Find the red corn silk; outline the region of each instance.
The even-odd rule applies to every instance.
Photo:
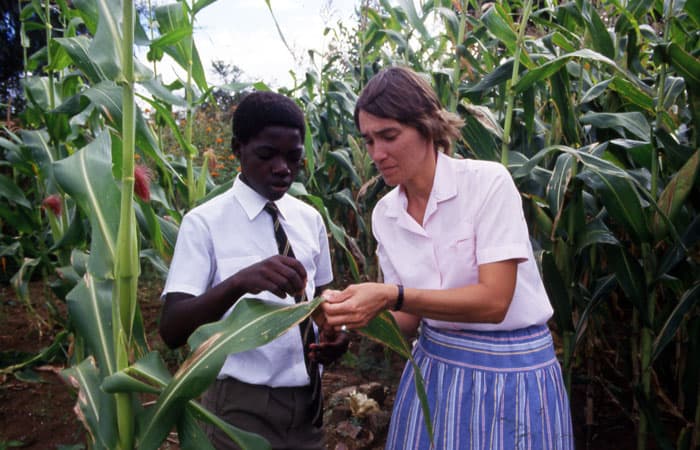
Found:
[[[42,202],[42,208],[50,211],[56,216],[60,216],[62,209],[62,204],[61,197],[57,194],[52,194],[44,199]]]
[[[152,178],[152,171],[146,166],[140,165],[136,165],[134,169],[134,176],[135,180],[134,189],[135,194],[142,200],[146,202],[150,201],[150,182]]]

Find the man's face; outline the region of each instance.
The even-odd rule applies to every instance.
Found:
[[[303,145],[303,138],[298,129],[284,126],[266,126],[254,137],[234,151],[240,162],[242,180],[259,194],[272,201],[279,199],[286,193],[297,174],[302,164],[304,152]]]

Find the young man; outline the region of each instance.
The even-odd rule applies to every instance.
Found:
[[[243,99],[234,112],[232,150],[240,161],[241,171],[230,190],[193,209],[183,218],[163,295],[165,299],[159,332],[170,347],[182,346],[197,327],[236,313],[235,304],[239,298],[251,297],[291,304],[303,294],[312,299],[333,279],[326,228],[316,209],[286,194],[303,163],[305,124],[302,111],[291,99],[273,92],[254,92]],[[320,331],[320,343],[312,344],[305,351],[299,326],[294,328],[273,341],[253,350],[228,356],[214,384],[204,395],[203,405],[235,426],[264,436],[275,449],[322,449],[322,436],[317,407],[312,400],[312,370],[307,368],[308,360],[326,364],[341,355],[347,348],[348,337],[332,330]],[[238,448],[218,428],[209,427],[208,436],[217,449]],[[293,256],[287,256],[279,246],[279,230],[275,230],[275,214],[293,251]]]

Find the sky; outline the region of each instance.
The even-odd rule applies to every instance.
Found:
[[[273,87],[291,86],[292,78],[288,73],[290,69],[301,70],[280,37],[265,0],[218,0],[198,13],[195,19],[195,43],[206,71],[209,84],[221,83],[210,69],[212,60],[220,60],[239,67],[243,72],[245,81],[262,80]],[[327,39],[322,35],[325,24],[334,25],[339,19],[349,23],[353,22],[354,10],[360,0],[270,0],[271,7],[288,44],[296,54],[305,56],[308,49],[322,50]]]

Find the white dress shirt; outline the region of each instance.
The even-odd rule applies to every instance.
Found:
[[[198,296],[240,270],[278,253],[271,216],[262,209],[268,200],[237,178],[230,190],[189,211],[182,220],[168,276],[162,296],[172,292],[180,292]],[[309,385],[309,378],[306,370],[299,327],[294,327],[268,344],[248,351],[228,356],[217,378],[230,376],[247,383],[281,387]],[[307,273],[306,296],[312,299],[316,288],[332,282],[332,269],[326,229],[320,214],[309,205],[285,193],[276,203],[280,212],[279,220],[287,235],[296,257],[305,267]],[[246,294],[242,297],[253,297],[286,304],[295,304],[292,296],[281,299],[268,291],[256,295]],[[235,304],[223,315],[235,314]]]
[[[478,265],[511,259],[519,260],[514,297],[504,320],[499,324],[451,322],[425,319],[428,324],[437,328],[487,330],[512,330],[546,323],[553,311],[542,282],[532,249],[519,193],[507,169],[502,165],[494,162],[452,158],[438,152],[435,177],[422,224],[418,224],[407,212],[407,198],[400,186],[391,191],[377,203],[372,215],[373,232],[378,243],[377,252],[385,282],[402,284],[409,288],[444,289],[466,286],[478,282]]]

